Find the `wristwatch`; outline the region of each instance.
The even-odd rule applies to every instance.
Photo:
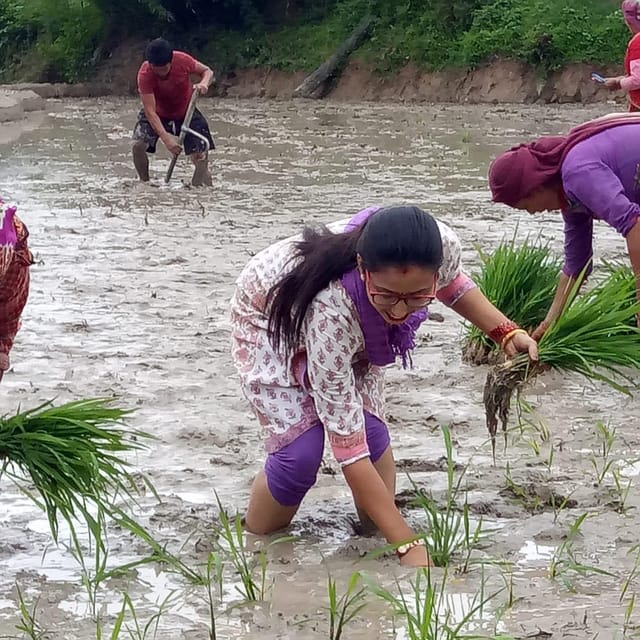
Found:
[[[400,558],[404,556],[412,549],[419,546],[425,546],[424,540],[418,539],[401,545],[397,547],[396,551],[396,555]]]

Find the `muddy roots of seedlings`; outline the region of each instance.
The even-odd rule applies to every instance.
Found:
[[[503,361],[504,357],[503,353],[499,350],[494,349],[491,344],[478,340],[473,335],[464,342],[462,349],[462,360],[467,363],[479,366],[482,365],[495,365]]]
[[[500,419],[506,449],[507,441],[507,426],[510,413],[512,396],[516,391],[543,370],[538,367],[521,360],[509,360],[490,369],[485,382],[483,397],[487,426],[491,439],[493,459],[495,463],[495,450],[497,427]]]

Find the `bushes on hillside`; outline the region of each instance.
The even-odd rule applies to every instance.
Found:
[[[50,80],[77,80],[88,74],[101,53],[133,32],[142,36],[163,34],[222,70],[238,66],[271,66],[286,70],[314,68],[336,48],[366,13],[376,19],[372,40],[358,53],[381,72],[390,72],[410,62],[431,70],[450,66],[471,67],[499,55],[528,62],[547,72],[570,62],[583,61],[602,64],[620,63],[629,37],[617,4],[609,0],[427,0],[0,0],[0,77],[8,78],[35,74]]]

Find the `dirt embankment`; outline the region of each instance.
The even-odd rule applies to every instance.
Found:
[[[466,103],[588,103],[605,101],[623,97],[604,90],[589,79],[593,68],[583,64],[574,64],[543,79],[529,66],[514,61],[500,60],[473,70],[451,70],[436,72],[427,72],[410,63],[395,75],[382,76],[374,72],[371,67],[357,61],[350,63],[330,94],[333,99],[349,101],[353,100]],[[290,74],[268,69],[242,69],[222,78],[218,84],[219,95],[234,97],[290,98],[305,74],[301,73]],[[605,75],[615,75],[621,72],[617,69],[598,69]]]
[[[8,88],[0,86],[0,144],[12,142],[24,131],[37,127],[44,116],[45,101],[43,97],[34,91],[18,89],[14,87]]]
[[[591,71],[597,71],[605,75],[618,75],[623,71],[619,68],[596,68],[583,64],[574,64],[543,79],[538,72],[523,63],[507,60],[498,60],[473,70],[450,70],[438,72],[428,72],[410,64],[394,74],[382,76],[374,71],[370,66],[358,61],[350,62],[330,95],[334,99],[346,101],[381,101],[472,103],[517,103],[600,102],[623,96],[610,93],[590,80]],[[247,68],[234,71],[218,78],[215,88],[215,94],[221,97],[287,99],[291,98],[295,89],[307,74],[303,72],[288,73],[268,68]],[[113,95],[135,94],[137,70],[142,61],[143,45],[137,42],[128,42],[119,47],[97,73],[96,78],[99,88],[110,87]]]
[[[589,79],[594,70],[606,75],[617,75],[622,71],[618,68],[595,68],[584,64],[573,64],[544,78],[532,68],[522,63],[509,60],[498,60],[471,70],[452,70],[429,72],[410,64],[394,74],[381,76],[370,66],[356,60],[348,65],[329,96],[333,99],[344,101],[380,101],[470,103],[594,103],[614,99],[624,102],[624,96],[619,93],[611,93]],[[127,42],[117,49],[98,71],[91,82],[73,85],[59,84],[24,84],[11,87],[34,91],[43,98],[70,97],[88,97],[100,95],[134,95],[136,91],[136,74],[142,59],[143,45],[137,42]],[[221,97],[248,98],[290,99],[295,89],[306,76],[305,72],[288,73],[265,67],[241,69],[219,76],[211,94]]]

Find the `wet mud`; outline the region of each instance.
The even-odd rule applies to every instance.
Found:
[[[135,514],[168,548],[195,565],[205,561],[219,517],[215,493],[231,514],[244,511],[253,477],[264,461],[259,429],[241,394],[229,353],[228,301],[238,272],[253,253],[309,223],[331,223],[373,203],[415,202],[450,224],[462,237],[467,270],[479,267],[475,244],[488,251],[514,232],[539,234],[561,252],[563,227],[557,215],[531,217],[491,204],[485,182],[489,159],[502,149],[539,134],[554,133],[606,111],[606,107],[467,107],[210,100],[204,106],[216,138],[213,189],[188,188],[190,168],[181,160],[169,187],[161,182],[169,160],[165,151],[152,160],[152,184],[137,184],[129,158],[130,132],[138,106],[134,99],[53,101],[39,127],[0,147],[0,193],[18,202],[36,256],[30,297],[12,359],[0,389],[1,414],[56,398],[57,402],[93,396],[118,396],[122,405],[137,409],[131,423],[158,438],[132,462],[149,477],[159,494],[142,496]],[[481,392],[487,369],[462,362],[463,329],[456,314],[438,304],[443,321],[423,326],[412,370],[389,369],[387,390],[388,416],[398,468],[398,501],[414,526],[424,525],[425,515],[412,507],[412,481],[446,507],[447,468],[441,426],[451,426],[457,474],[462,473],[471,516],[487,529],[468,572],[448,575],[447,599],[456,615],[467,610],[485,581],[485,591],[501,592],[487,604],[479,625],[488,638],[501,633],[513,638],[618,638],[633,637],[640,612],[625,613],[640,584],[635,577],[639,523],[640,447],[636,401],[576,377],[545,374],[525,393],[536,414],[512,418],[506,452],[499,441],[495,466],[485,426]],[[250,606],[236,592],[237,579],[227,567],[224,601],[218,610],[218,638],[328,638],[327,575],[332,574],[342,591],[353,571],[361,570],[391,591],[414,576],[391,556],[373,557],[366,554],[384,545],[380,538],[356,535],[354,506],[336,463],[329,457],[289,531],[297,538],[268,547],[268,599]],[[0,635],[20,638],[17,585],[51,639],[96,638],[96,625],[78,564],[64,546],[52,546],[45,516],[4,478],[0,480]],[[108,634],[128,592],[144,624],[171,592],[173,597],[159,621],[157,638],[209,639],[207,604],[202,592],[160,566],[148,565],[102,584],[96,605]],[[372,596],[345,638],[407,638],[384,604]],[[146,555],[146,545],[114,527],[110,532],[110,564],[118,565]],[[610,458],[628,493],[617,490],[612,471],[595,483],[603,463],[597,427],[600,420],[617,429]],[[625,258],[625,242],[607,227],[596,226],[596,259]],[[585,512],[587,516],[567,555],[567,534]],[[550,577],[554,556],[563,571]],[[257,549],[269,542],[250,537]]]

